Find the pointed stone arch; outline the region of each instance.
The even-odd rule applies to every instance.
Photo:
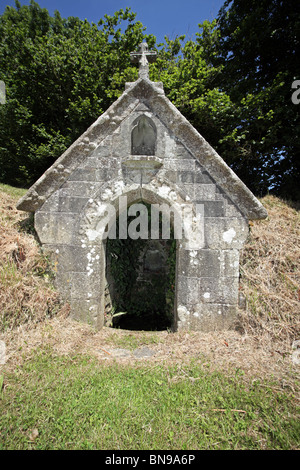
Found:
[[[148,188],[144,189],[141,195],[141,191],[134,186],[114,196],[107,202],[103,202],[100,194],[86,205],[85,209],[80,217],[79,228],[82,243],[81,247],[85,250],[81,265],[81,270],[86,273],[86,281],[77,287],[75,295],[71,293],[71,303],[74,311],[78,312],[82,309],[86,311],[90,311],[92,315],[91,322],[100,328],[105,325],[105,310],[107,298],[107,290],[106,265],[107,261],[106,252],[107,237],[113,226],[114,221],[127,210],[128,207],[142,202],[155,206],[156,210],[161,211],[162,215],[169,220],[170,225],[174,224],[174,220],[181,224],[180,204],[174,204],[174,201],[166,196],[159,195],[154,188]],[[172,328],[177,330],[177,316],[176,312],[177,294],[176,282],[175,280],[174,291],[174,310]],[[178,240],[177,242],[176,257],[176,264],[183,249]],[[80,250],[74,250],[71,255],[77,262],[80,255]],[[89,286],[89,293],[86,290],[87,283]],[[60,262],[61,270],[63,267]]]

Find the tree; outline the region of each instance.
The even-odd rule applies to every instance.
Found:
[[[156,48],[158,55],[156,63],[150,65],[150,79],[163,82],[166,95],[256,195],[263,195],[271,188],[275,194],[296,199],[300,196],[299,184],[300,172],[299,106],[292,102],[292,85],[299,77],[299,18],[297,0],[254,0],[248,3],[241,0],[227,0],[220,12],[216,21],[200,24],[196,39],[187,41],[183,35],[171,40],[166,37],[164,43],[157,45],[154,36],[145,34],[145,29],[128,7],[111,16],[107,15],[96,24],[71,17],[64,20],[56,10],[53,17],[32,0],[29,6],[21,6],[16,0],[16,8],[7,7],[0,19],[0,80],[5,80],[7,100],[5,105],[0,105],[0,180],[11,184],[27,186],[34,182],[54,161],[123,91],[125,82],[137,80],[137,68],[130,63],[130,55],[145,38],[150,49]]]
[[[150,46],[155,42],[154,36],[145,36],[143,24],[135,21],[135,14],[128,9],[116,12],[113,16],[105,15],[97,25],[74,17],[63,19],[57,10],[52,18],[46,9],[41,8],[32,0],[29,6],[21,6],[17,0],[16,8],[8,7],[0,18],[0,79],[5,80],[7,95],[6,105],[0,105],[0,180],[10,184],[25,186],[32,184],[91,123],[108,108],[124,89],[125,82],[137,79],[137,71],[130,63],[130,54],[145,37]],[[122,31],[120,25],[126,30]]]
[[[266,192],[270,187],[275,194],[299,200],[300,192],[299,186],[300,170],[299,107],[291,101],[293,81],[300,78],[300,52],[299,47],[300,33],[299,5],[297,0],[255,0],[248,2],[241,0],[227,0],[219,13],[217,23],[218,37],[208,54],[209,58],[216,67],[223,67],[219,82],[220,88],[226,92],[237,109],[236,120],[236,133],[239,137],[244,153],[243,158],[229,159],[233,168],[248,186],[256,192]]]

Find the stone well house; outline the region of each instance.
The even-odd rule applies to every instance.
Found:
[[[17,209],[35,213],[35,228],[43,248],[52,255],[56,272],[56,284],[63,297],[70,302],[72,316],[100,328],[104,325],[104,304],[106,280],[106,240],[104,234],[111,221],[114,207],[116,214],[121,214],[123,201],[128,205],[141,201],[161,205],[166,204],[179,212],[188,206],[193,212],[192,224],[199,223],[200,231],[196,231],[190,226],[184,231],[183,238],[177,241],[174,328],[206,331],[228,328],[234,320],[239,300],[239,253],[248,235],[249,220],[266,218],[267,214],[262,205],[215,151],[165,96],[162,83],[150,81],[148,77],[148,60],[152,57],[143,43],[139,54],[133,55],[133,59],[138,58],[140,65],[139,77],[137,81],[127,84],[124,92],[117,101],[88,128],[41,177],[18,203]]]

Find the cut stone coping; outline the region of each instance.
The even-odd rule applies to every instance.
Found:
[[[163,164],[163,160],[155,156],[130,156],[130,158],[122,162],[122,166],[123,165],[131,169],[153,169],[160,168]]]

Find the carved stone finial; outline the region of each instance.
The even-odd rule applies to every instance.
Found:
[[[130,57],[132,62],[137,63],[138,61],[139,65],[139,78],[145,78],[149,79],[149,62],[151,63],[155,61],[158,54],[154,51],[148,51],[148,43],[144,42],[140,44],[138,52],[134,52],[130,53]]]

